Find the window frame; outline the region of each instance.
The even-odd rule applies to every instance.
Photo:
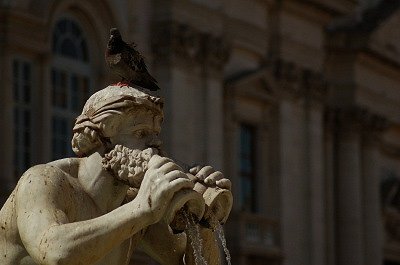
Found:
[[[258,213],[258,198],[257,181],[258,177],[257,170],[257,137],[257,126],[247,122],[239,122],[239,139],[238,158],[239,160],[238,173],[240,184],[239,199],[240,207],[239,205],[241,211],[245,212]],[[242,137],[243,129],[247,130],[251,133],[250,142],[250,156],[246,159],[250,160],[250,164],[251,172],[244,172],[242,166],[243,158],[243,154]],[[250,207],[246,207],[246,203],[243,192],[244,185],[242,181],[245,179],[251,182],[250,201]]]
[[[32,132],[34,131],[33,117],[32,113],[35,105],[34,93],[35,89],[35,69],[34,62],[27,58],[16,55],[11,60],[12,91],[13,111],[12,113],[13,117],[13,137],[14,139],[13,144],[14,148],[13,153],[13,173],[16,180],[33,164],[34,158],[34,136]],[[25,81],[29,83],[29,100],[25,101],[22,94],[26,93],[25,88],[21,88],[26,85]],[[27,64],[29,67],[29,80],[24,80],[24,70],[23,69]],[[18,73],[17,80],[15,80],[15,67],[17,63]],[[28,114],[28,124],[27,124],[25,115]]]
[[[89,44],[86,32],[83,26],[78,20],[71,16],[64,15],[64,16],[59,17],[54,25],[52,33],[52,38],[54,38],[58,23],[64,20],[69,20],[76,24],[81,30],[82,37],[85,41],[87,50],[87,60],[81,60],[76,58],[66,57],[65,55],[57,53],[53,48],[52,51],[52,61],[49,69],[50,73],[51,109],[51,155],[52,159],[56,159],[65,158],[65,156],[74,156],[70,142],[72,138],[72,129],[75,120],[82,110],[80,105],[77,110],[73,108],[72,99],[73,92],[72,91],[71,80],[74,75],[78,77],[78,80],[85,79],[88,87],[87,96],[88,98],[94,91],[93,80],[94,80],[89,49]],[[66,107],[61,107],[54,105],[54,96],[53,71],[66,74]],[[55,122],[56,119],[61,120],[66,120],[67,124],[66,141],[67,145],[65,154],[56,153],[56,150],[61,149],[55,146],[56,145],[56,141],[61,142],[60,134],[56,134],[54,130]],[[87,100],[86,96],[83,103]],[[52,39],[52,43],[54,43],[54,39]]]

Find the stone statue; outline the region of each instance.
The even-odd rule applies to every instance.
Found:
[[[164,156],[158,136],[163,118],[163,101],[129,86],[110,86],[91,96],[85,105],[82,114],[77,118],[73,131],[72,147],[78,158],[67,158],[32,167],[25,172],[0,212],[0,265],[29,264],[80,264],[84,265],[97,264],[128,264],[133,251],[139,247],[161,264],[196,264],[191,243],[182,226],[182,210],[200,223],[200,235],[203,246],[203,255],[208,264],[219,264],[219,250],[212,229],[215,222],[225,222],[232,205],[232,197],[230,193],[230,181],[219,172],[208,166],[185,172],[172,160]]]

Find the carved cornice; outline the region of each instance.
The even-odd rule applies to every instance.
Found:
[[[278,85],[282,91],[283,94],[289,95],[295,98],[307,97],[312,100],[323,101],[326,95],[327,91],[327,84],[322,74],[312,70],[298,66],[294,63],[278,59],[273,63],[275,78]]]
[[[230,53],[230,46],[227,40],[222,37],[213,35],[196,29],[186,24],[173,21],[174,22],[160,22],[154,25],[154,36],[152,42],[152,49],[156,58],[178,58],[192,63],[203,64],[208,67],[218,68],[222,68],[227,61]]]
[[[311,99],[314,99],[320,101],[324,101],[326,97],[327,91],[327,83],[323,75],[320,73],[314,71],[308,70],[304,70],[303,73],[303,85],[307,92],[307,95],[311,97]]]
[[[387,119],[380,115],[373,113],[365,108],[359,107],[353,107],[349,108],[341,108],[331,109],[327,110],[325,116],[326,124],[328,127],[328,129],[335,129],[345,134],[349,132],[354,132],[358,133],[362,136],[364,140],[370,141],[373,140],[373,141],[378,140],[380,135],[383,131],[389,127],[389,123]]]
[[[278,59],[273,63],[275,78],[278,86],[284,94],[287,94],[297,98],[301,96],[303,92],[301,88],[301,76],[302,72],[300,68],[295,65],[294,63],[285,61]]]

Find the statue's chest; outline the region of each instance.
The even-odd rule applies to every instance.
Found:
[[[68,202],[69,207],[66,209],[64,209],[68,217],[70,222],[75,222],[89,220],[101,216],[102,214],[98,209],[95,204],[93,200],[86,194],[82,190],[76,189],[73,193]]]

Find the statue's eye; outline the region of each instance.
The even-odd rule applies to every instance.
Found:
[[[134,133],[137,138],[142,138],[148,135],[149,133],[149,131],[145,130],[136,130]]]
[[[142,138],[144,135],[144,131],[142,130],[136,130],[134,133],[134,135],[138,138]]]

